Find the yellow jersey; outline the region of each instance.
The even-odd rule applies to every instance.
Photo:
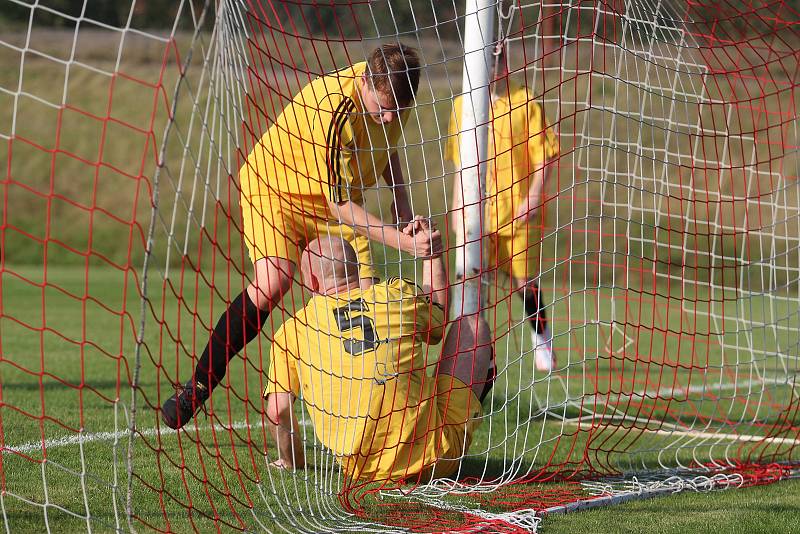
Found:
[[[544,116],[541,106],[535,102],[527,87],[517,84],[510,84],[507,93],[494,96],[490,116],[490,130],[486,185],[488,231],[497,231],[510,223],[520,204],[526,198],[534,171],[546,161],[557,156],[559,152],[558,139]],[[446,158],[452,161],[457,167],[460,163],[459,143],[460,117],[463,95],[454,99],[449,126],[449,135],[446,147]]]
[[[278,392],[289,392],[303,398],[318,439],[333,453],[348,475],[355,478],[400,480],[410,473],[417,473],[437,460],[436,441],[428,424],[436,419],[432,411],[436,409],[434,379],[426,375],[425,344],[437,344],[442,339],[445,319],[443,307],[433,303],[411,282],[398,278],[393,278],[364,290],[357,289],[331,296],[316,296],[292,318],[286,321],[274,336],[265,395]]]
[[[366,71],[366,62],[362,62],[309,82],[286,107],[250,153],[239,174],[243,195],[249,198],[255,195],[272,195],[283,199],[305,211],[326,218],[330,215],[326,201],[340,202],[346,200],[361,202],[364,188],[374,186],[387,165],[391,153],[396,150],[408,112],[401,113],[399,119],[387,124],[378,124],[364,111],[360,91],[360,80]]]

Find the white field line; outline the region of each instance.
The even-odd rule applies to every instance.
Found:
[[[661,398],[665,400],[669,400],[681,395],[687,395],[695,393],[709,393],[717,391],[739,390],[743,393],[755,393],[763,390],[757,388],[753,389],[752,386],[774,385],[795,386],[795,380],[788,377],[784,379],[764,377],[764,378],[739,382],[728,382],[724,383],[710,382],[687,387],[678,385],[673,387],[665,386],[655,390],[636,391],[626,394],[613,395],[607,394],[588,394],[583,397],[586,399],[606,399],[610,397],[655,398]]]
[[[12,446],[7,445],[2,448],[1,453],[13,452],[26,453],[46,449],[103,441],[114,441],[128,437],[129,433],[126,429],[125,431],[109,432],[83,433],[64,437],[33,442]],[[212,430],[219,432],[252,428],[254,425],[241,421],[228,425],[216,424],[212,426],[197,427],[198,431]],[[169,428],[150,428],[137,431],[137,436],[154,436],[158,434],[163,436],[175,434],[179,431]],[[301,421],[300,425],[309,424],[305,421]]]
[[[757,442],[765,442],[771,444],[787,444],[796,445],[800,444],[800,440],[788,438],[771,437],[743,434],[729,434],[693,431],[671,431],[659,429],[654,431],[646,430],[649,432],[653,432],[657,434],[668,435],[674,436],[684,434],[688,436],[704,439],[722,439],[738,441]]]
[[[644,428],[640,429],[646,432],[679,438],[687,437],[691,438],[728,440],[752,442],[760,442],[797,445],[800,444],[800,440],[788,438],[771,437],[745,434],[718,433],[688,430],[681,430],[676,427],[673,430]],[[584,422],[592,421],[593,416],[586,416],[577,418],[563,420],[563,424],[578,425]],[[636,418],[625,416],[612,416],[599,419],[606,420],[622,419],[637,422],[646,423],[649,421],[644,421]]]
[[[123,431],[88,433],[68,436],[42,441],[31,442],[14,446],[7,445],[0,449],[2,453],[10,452],[25,453],[40,450],[101,441],[113,441],[128,436],[128,430]],[[665,387],[655,391],[633,392],[627,395],[635,398],[658,397],[668,394],[686,394],[702,392],[719,391],[738,388],[748,388],[754,385],[764,384],[787,385],[795,385],[791,382],[769,378],[737,383],[716,384],[712,383],[688,387],[677,387],[673,388]],[[758,436],[696,432],[655,430],[646,430],[650,432],[674,436],[681,434],[691,435],[700,438],[715,438],[730,439],[742,441],[762,441],[781,443],[800,444],[800,441],[786,438],[766,438]],[[198,427],[198,431],[214,429],[216,431],[239,430],[253,426],[241,421],[228,426],[219,424],[207,427]],[[151,428],[138,431],[141,436],[168,435],[177,433],[177,431],[169,428],[158,429]],[[609,398],[609,395],[597,394],[587,395],[583,399],[595,399],[601,402]],[[567,424],[578,424],[587,417],[563,420]],[[298,423],[302,426],[309,425],[309,421],[304,418]]]

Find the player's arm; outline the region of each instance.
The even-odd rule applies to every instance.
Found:
[[[558,155],[559,145],[557,138],[553,130],[547,123],[541,107],[536,102],[530,102],[527,115],[532,118],[529,125],[528,146],[529,160],[534,167],[528,192],[519,207],[514,222],[523,222],[532,219],[537,213],[542,201],[544,187],[552,165],[553,159]]]
[[[386,224],[378,217],[369,213],[361,206],[351,201],[334,202],[329,200],[329,208],[335,218],[342,223],[350,226],[359,234],[367,237],[371,240],[412,254],[418,257],[426,257],[431,255],[432,251],[431,243],[427,236],[419,234],[413,235],[406,234],[390,224]]]
[[[446,317],[449,312],[449,303],[448,278],[440,250],[437,256],[428,258],[423,261],[423,290],[431,295],[431,301],[443,307]],[[439,234],[437,229],[434,234]],[[441,243],[440,235],[438,238]]]
[[[267,395],[267,426],[278,448],[279,458],[270,465],[287,469],[301,469],[305,467],[305,461],[298,423],[293,411],[294,394],[286,392],[278,392]]]
[[[264,393],[267,403],[267,427],[278,449],[278,459],[270,465],[289,469],[302,469],[305,465],[304,453],[298,424],[292,408],[296,395],[299,391],[299,380],[296,367],[297,353],[294,319],[290,319],[274,334],[269,368],[267,373],[268,381]]]
[[[396,224],[404,224],[410,222],[413,217],[400,161],[396,152],[393,152],[390,156],[389,160],[384,170],[383,177],[387,185],[392,186],[393,198],[393,202],[390,210]]]
[[[520,223],[533,219],[537,213],[542,201],[542,195],[544,187],[550,168],[550,161],[546,160],[535,164],[537,165],[531,177],[531,182],[526,196],[519,207],[514,221]]]
[[[429,221],[418,216],[404,228],[404,232],[423,236],[431,242],[432,254],[423,261],[423,276],[422,287],[423,293],[429,295],[432,302],[442,307],[446,316],[449,305],[448,277],[443,258],[443,246],[440,231]]]

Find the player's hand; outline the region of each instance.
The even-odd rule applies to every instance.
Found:
[[[402,231],[407,236],[412,237],[408,251],[414,254],[418,257],[439,257],[443,252],[443,246],[440,232],[430,220],[417,215],[405,227]]]
[[[419,231],[423,228],[428,226],[427,220],[426,220],[421,216],[418,215],[411,218],[410,220],[401,231],[406,235],[411,236],[415,235]]]
[[[401,232],[409,236],[413,236],[419,232],[425,231],[429,232],[437,230],[431,221],[419,215],[415,215],[411,219]]]

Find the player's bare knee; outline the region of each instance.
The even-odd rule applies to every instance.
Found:
[[[277,426],[280,421],[280,412],[276,402],[275,401],[274,395],[267,395],[266,402],[266,416],[270,425]]]
[[[488,323],[482,316],[478,316],[476,324],[476,336],[479,348],[486,348],[490,346],[491,340],[491,336],[490,329]]]
[[[255,275],[247,289],[248,297],[261,310],[268,311],[272,309],[290,289],[293,279],[295,267],[291,261],[277,258],[264,258],[257,261],[255,267]]]
[[[261,285],[254,282],[248,286],[247,291],[248,296],[253,303],[262,311],[270,311],[279,300],[282,295],[281,293],[275,294],[270,285],[268,284]]]
[[[487,345],[491,342],[491,337],[487,321],[479,314],[462,316],[454,321],[447,335],[445,342],[445,348],[444,352],[448,352],[448,347],[450,353],[469,351],[481,346]]]

